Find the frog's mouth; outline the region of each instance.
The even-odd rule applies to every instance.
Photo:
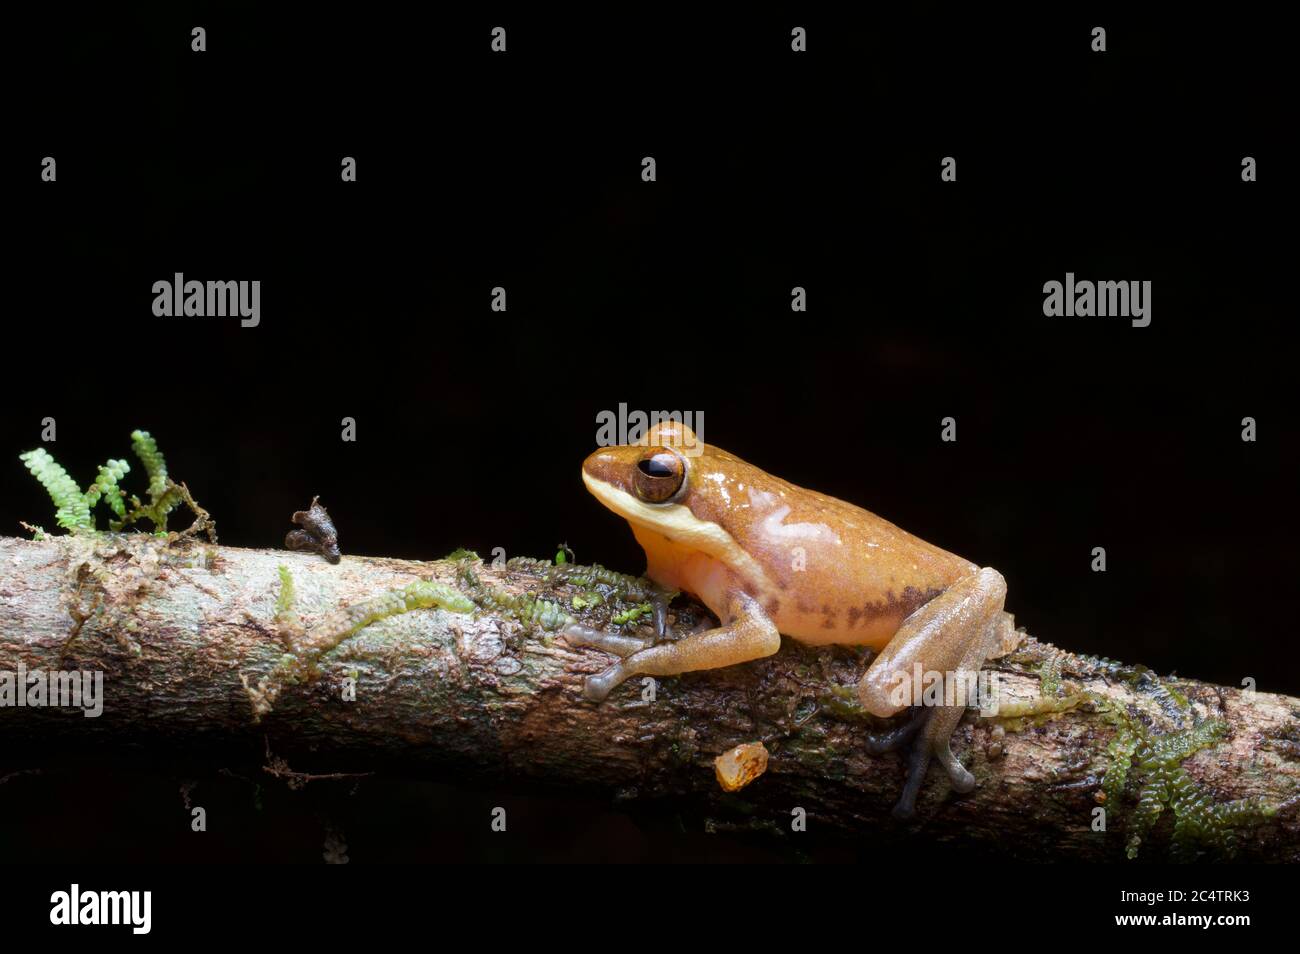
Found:
[[[690,524],[704,525],[688,508],[679,503],[668,502],[653,504],[642,501],[623,487],[594,475],[584,468],[582,474],[584,483],[589,491],[606,507],[633,523],[660,533],[674,540],[679,532],[689,534]]]

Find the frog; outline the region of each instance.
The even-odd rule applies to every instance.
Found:
[[[646,556],[645,576],[665,592],[678,591],[694,596],[718,618],[719,626],[678,636],[668,629],[663,603],[655,603],[653,635],[644,637],[569,621],[560,634],[572,648],[595,648],[617,660],[583,682],[583,697],[598,703],[633,676],[666,677],[741,664],[772,655],[780,650],[782,635],[805,645],[866,647],[874,652],[855,688],[861,707],[879,720],[908,715],[883,732],[867,733],[863,745],[873,756],[908,747],[906,778],[892,815],[911,819],[930,764],[941,764],[955,793],[972,792],[976,779],[952,752],[951,739],[966,710],[965,697],[947,697],[948,704],[923,705],[899,690],[924,672],[960,676],[968,686],[987,660],[1014,643],[1014,618],[1005,611],[1006,581],[1000,572],[952,554],[851,503],[794,485],[698,438],[688,425],[672,420],[658,422],[632,443],[599,448],[584,459],[580,476],[595,499],[626,521]]]

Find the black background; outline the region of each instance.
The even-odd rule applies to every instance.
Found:
[[[703,412],[707,439],[793,482],[846,498],[1007,577],[1009,610],[1035,635],[1067,647],[1232,685],[1252,676],[1263,690],[1300,693],[1293,623],[1296,453],[1289,319],[1291,195],[1284,196],[1282,30],[1265,22],[1136,22],[1105,14],[902,18],[639,8],[635,14],[275,14],[254,5],[165,4],[32,23],[14,36],[31,66],[21,75],[7,181],[15,184],[0,430],[0,532],[19,533],[19,519],[53,526],[51,507],[16,455],[39,444],[42,417],[58,420],[57,458],[79,479],[108,457],[127,457],[131,429],[149,429],[231,546],[278,546],[291,513],[319,494],[335,516],[345,552],[434,559],[457,547],[543,557],[566,541],[582,561],[639,571],[643,559],[625,525],[584,493],[577,466],[594,445],[597,413],[619,407]],[[628,817],[597,796],[392,781],[369,783],[341,809],[356,859],[784,857],[784,848],[684,833],[672,808]],[[38,824],[9,842],[11,852],[37,851],[67,810],[93,815],[64,847],[83,858],[196,860],[176,789],[183,767],[155,758],[124,774],[54,754],[44,773],[0,796]],[[315,860],[322,822],[303,803],[270,791],[258,810],[236,780],[201,780],[247,815],[196,859]],[[262,323],[153,317],[151,285],[180,271],[188,278],[262,280]],[[1042,284],[1069,271],[1081,279],[1152,280],[1153,322],[1043,317]],[[454,821],[506,800],[546,832],[503,848]],[[789,52],[793,24],[809,28],[809,53]],[[490,28],[508,27],[508,54],[489,51]],[[1108,53],[1090,52],[1090,28],[1108,27]],[[808,288],[808,314],[790,313],[793,285]],[[359,182],[340,182],[340,157],[356,156]],[[208,53],[190,52],[191,26],[207,27]],[[58,183],[38,181],[44,155],[58,158]],[[494,285],[508,289],[508,314],[488,310]],[[957,157],[958,182],[939,182],[939,160]],[[1258,159],[1260,182],[1240,181],[1244,155]],[[1090,572],[1092,547],[1106,547],[1108,572]],[[939,441],[943,417],[957,418],[957,443]],[[1240,441],[1242,417],[1258,420],[1259,441]],[[644,155],[657,158],[658,182],[640,181]],[[358,441],[340,441],[341,418],[356,418]]]

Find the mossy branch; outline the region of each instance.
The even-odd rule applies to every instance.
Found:
[[[601,705],[582,700],[581,679],[612,662],[596,649],[572,649],[554,631],[568,619],[647,633],[643,606],[656,595],[645,581],[599,568],[526,559],[491,566],[464,551],[431,563],[345,556],[338,566],[307,552],[221,548],[174,535],[98,533],[31,541],[0,537],[0,672],[34,668],[104,671],[104,715],[88,720],[50,709],[7,710],[0,722],[0,748],[30,762],[54,746],[228,752],[231,745],[304,761],[317,772],[371,770],[452,777],[465,775],[601,787],[624,798],[689,800],[688,822],[716,830],[753,829],[794,840],[790,813],[803,808],[811,837],[859,838],[876,846],[897,840],[961,840],[1015,857],[1102,860],[1221,857],[1300,862],[1300,699],[1153,675],[1144,668],[1070,654],[1025,636],[1016,650],[989,665],[1001,682],[1002,709],[996,719],[970,711],[954,737],[954,749],[978,779],[974,793],[955,796],[940,772],[932,771],[910,825],[889,817],[906,771],[899,755],[869,756],[862,733],[883,727],[858,707],[853,687],[869,659],[865,651],[808,648],[787,640],[778,654],[754,663],[645,684],[631,680]],[[765,769],[739,791],[722,791],[718,755],[756,751],[760,741],[769,755]],[[710,624],[706,610],[678,598],[669,615],[679,633]],[[69,486],[43,467],[60,495]]]

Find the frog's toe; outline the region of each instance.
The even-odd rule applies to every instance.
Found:
[[[630,674],[626,672],[622,664],[618,663],[595,675],[588,676],[584,681],[583,694],[586,699],[597,702],[602,701],[609,695],[612,690],[628,678]]]
[[[877,755],[897,750],[907,744],[914,736],[924,721],[924,715],[920,707],[913,707],[909,718],[901,725],[880,733],[866,733],[865,738],[865,747],[870,754]]]
[[[927,771],[931,756],[929,749],[923,744],[923,740],[919,740],[912,746],[908,760],[908,773],[904,788],[898,801],[892,809],[892,814],[896,819],[905,820],[912,818],[915,812],[915,803]]]
[[[576,623],[570,623],[558,632],[569,645],[576,647],[591,647],[625,659],[653,645],[653,640],[612,633]],[[583,694],[586,699],[599,702],[605,699],[612,690],[634,673],[620,661],[598,674],[587,677],[584,681]]]
[[[922,741],[927,749],[940,763],[948,775],[953,789],[959,793],[969,793],[975,786],[975,780],[972,774],[964,767],[951,750],[951,737],[965,713],[964,706],[935,707],[925,726]]]
[[[571,623],[560,629],[560,634],[569,645],[576,647],[592,647],[622,657],[626,657],[648,647],[652,641],[624,635],[611,633],[578,623]]]
[[[672,599],[672,594],[657,590],[651,600],[653,622],[657,640],[662,641],[669,638],[673,635],[667,620],[668,607]]]
[[[948,773],[952,790],[962,794],[968,793],[976,787],[976,781],[972,773],[964,767],[952,752],[948,740],[943,740],[940,751],[936,751],[935,755]]]

